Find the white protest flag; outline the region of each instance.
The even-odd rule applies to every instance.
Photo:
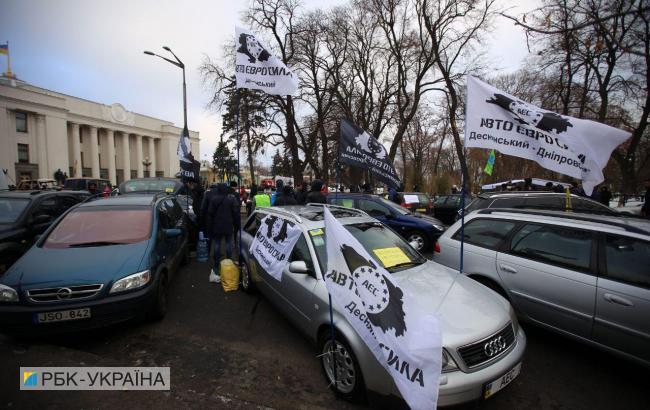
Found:
[[[235,71],[237,88],[257,89],[273,95],[295,95],[298,91],[298,78],[284,63],[281,59],[269,53],[270,48],[261,41],[249,30],[236,26],[236,67]]]
[[[301,230],[291,222],[273,215],[269,215],[263,218],[249,250],[259,263],[261,267],[273,277],[281,282],[282,272],[287,263],[294,246],[301,234]]]
[[[191,163],[193,159],[193,156],[191,152],[191,145],[189,136],[189,132],[185,128],[181,133],[179,138],[179,142],[177,148],[177,156],[180,161],[184,162]]]
[[[327,256],[328,260],[325,282],[334,304],[361,337],[377,359],[388,371],[406,402],[413,409],[436,409],[442,356],[442,338],[437,318],[424,312],[411,296],[400,285],[398,278],[394,277],[370,256],[359,242],[334,217],[326,206],[324,212]]]
[[[467,106],[466,111],[465,146],[495,149],[505,154],[533,160],[545,168],[582,180],[584,190],[589,195],[595,186],[604,180],[602,170],[606,165],[614,149],[630,137],[630,133],[598,122],[565,116],[536,107],[473,77],[468,75],[467,84]]]

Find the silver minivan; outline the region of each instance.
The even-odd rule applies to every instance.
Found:
[[[509,299],[521,318],[646,365],[650,367],[650,222],[637,219],[562,212],[506,209],[487,209],[470,213],[465,219],[464,233],[463,272]],[[457,221],[440,237],[435,247],[434,261],[458,270],[460,263],[461,221]]]
[[[317,345],[319,359],[329,384],[342,397],[355,400],[365,394],[386,404],[393,400],[401,400],[398,390],[390,376],[373,355],[340,311],[334,308],[335,344],[331,339],[328,294],[322,275],[326,272],[327,259],[322,205],[258,208],[245,224],[242,239],[244,261],[241,280],[244,290],[257,290],[276,306],[296,327]],[[442,406],[461,403],[489,397],[510,383],[520,372],[526,344],[525,334],[518,324],[514,311],[505,298],[453,270],[426,259],[401,237],[385,225],[359,210],[328,205],[333,214],[371,254],[373,249],[399,247],[410,260],[406,265],[386,268],[393,276],[403,278],[402,286],[419,299],[418,303],[430,312],[438,316],[443,337],[443,365],[438,404]],[[301,228],[302,234],[295,246],[280,282],[264,271],[248,251],[263,217],[269,214],[284,219]],[[332,370],[332,357],[336,362],[336,379]]]

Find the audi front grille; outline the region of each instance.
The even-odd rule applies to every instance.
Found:
[[[91,298],[98,294],[104,284],[92,284],[90,285],[66,286],[52,288],[34,289],[26,291],[26,295],[29,301],[40,303],[47,302],[54,302],[73,301]]]
[[[480,341],[458,348],[457,351],[469,369],[482,365],[500,357],[505,353],[514,345],[516,338],[512,324],[510,323],[500,331]]]

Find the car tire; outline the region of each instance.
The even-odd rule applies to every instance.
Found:
[[[253,293],[255,289],[252,280],[250,273],[250,269],[247,263],[243,262],[240,266],[240,280],[241,288],[244,292],[249,293]]]
[[[417,251],[422,252],[429,248],[429,244],[425,234],[420,231],[411,231],[406,234],[406,238],[407,242],[416,242],[420,245],[416,249]]]
[[[164,272],[160,272],[161,276],[156,286],[155,297],[155,301],[152,307],[151,316],[152,320],[157,321],[162,320],[166,314],[167,310],[167,304],[168,294],[167,296],[168,286],[167,276]]]
[[[335,335],[336,357],[336,386],[334,380],[330,349],[333,345],[330,331],[328,330],[321,332],[318,343],[319,355],[321,359],[321,367],[330,388],[340,397],[346,400],[353,401],[358,401],[363,398],[365,390],[362,373],[356,357],[349,344],[337,331]]]

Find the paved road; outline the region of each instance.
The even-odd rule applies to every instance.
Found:
[[[334,408],[339,409],[367,409],[368,405],[353,405],[337,400],[327,388],[312,346],[266,301],[261,301],[254,316],[250,313],[258,298],[239,292],[224,293],[221,288],[207,281],[208,265],[194,263],[180,271],[173,283],[168,316],[159,323],[136,323],[89,334],[25,341],[0,336],[0,408],[116,408],[222,408],[251,409],[255,408],[304,409]],[[534,327],[525,326],[529,343],[522,373],[510,386],[480,406],[486,409],[570,409],[649,408],[650,371]],[[19,365],[28,366],[172,366],[172,391],[166,392],[19,392],[18,387]]]

